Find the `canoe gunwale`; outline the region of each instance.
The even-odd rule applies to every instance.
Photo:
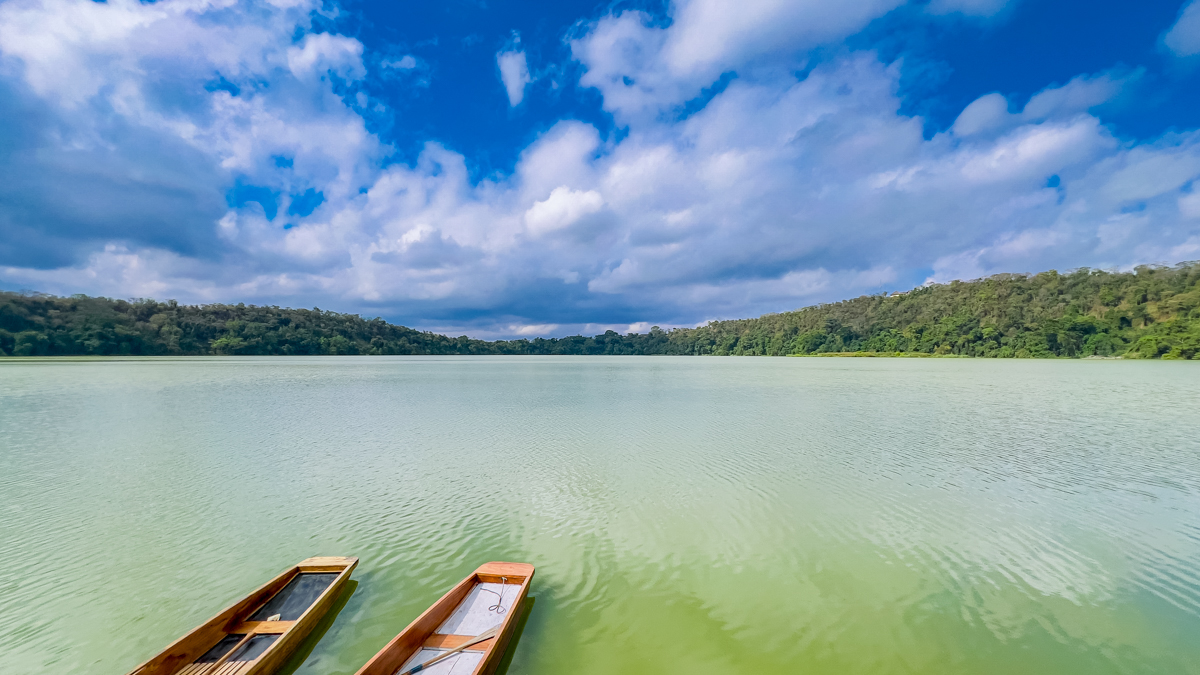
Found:
[[[478,583],[499,583],[502,577],[522,578],[519,591],[500,625],[500,630],[496,637],[479,643],[484,655],[471,675],[488,675],[496,670],[507,648],[525,601],[535,570],[534,566],[524,563],[489,562],[482,565],[444,594],[370,659],[355,675],[395,675],[408,659],[429,641],[437,629],[466,598],[472,588]]]
[[[173,675],[194,662],[223,637],[244,630],[264,635],[273,634],[280,636],[243,671],[240,675],[266,675],[281,666],[327,612],[344,587],[358,563],[357,557],[312,557],[293,565],[169,645],[165,649],[132,670],[128,675]],[[321,592],[295,621],[255,622],[245,621],[249,616],[282,589],[296,576],[303,573],[323,573],[338,573],[328,587]]]

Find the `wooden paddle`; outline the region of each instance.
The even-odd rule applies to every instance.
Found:
[[[249,631],[245,636],[220,658],[203,671],[203,675],[210,675],[226,663],[240,648],[248,643],[257,634],[253,631]]]
[[[478,635],[461,645],[397,675],[411,675],[420,671],[438,662],[464,650],[469,647],[492,638],[496,636],[502,626],[497,626]]]

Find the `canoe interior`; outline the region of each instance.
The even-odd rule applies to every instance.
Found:
[[[521,563],[487,563],[459,583],[394,639],[359,671],[357,675],[395,675],[456,648],[488,630],[500,627],[499,636],[476,644],[421,671],[430,675],[485,675],[494,671],[503,655],[516,624],[534,572],[533,566]]]
[[[292,567],[170,646],[163,652],[133,671],[130,675],[267,675],[281,666],[332,605],[358,562],[357,558],[335,557],[309,558]]]
[[[412,657],[400,668],[401,672],[427,661],[475,636],[500,625],[518,597],[521,583],[515,580],[511,583],[476,583],[462,602]],[[426,672],[431,675],[470,674],[481,660],[487,647],[486,643],[481,643],[432,665]]]

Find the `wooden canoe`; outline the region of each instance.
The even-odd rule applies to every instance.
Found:
[[[280,668],[333,605],[358,562],[356,557],[312,557],[292,566],[244,598],[172,644],[159,654],[132,671],[129,675],[268,675]]]
[[[534,573],[534,566],[522,563],[490,562],[481,566],[449,591],[391,641],[358,671],[356,675],[397,675],[457,648],[491,629],[499,628],[495,637],[473,645],[422,670],[422,675],[491,675],[499,665],[514,631]]]

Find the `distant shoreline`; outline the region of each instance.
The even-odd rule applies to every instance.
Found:
[[[1067,273],[1003,274],[973,281],[928,285],[901,293],[871,295],[750,319],[713,321],[699,327],[621,334],[611,330],[599,335],[488,341],[416,330],[375,318],[320,310],[238,304],[182,305],[175,301],[133,300],[0,292],[0,357],[47,356],[364,355],[607,355],[822,356],[882,358],[976,357],[981,358],[1065,358],[1200,359],[1200,261],[1168,267],[1142,266],[1129,273],[1082,269]]]
[[[936,354],[917,352],[887,352],[862,351],[858,352],[836,352],[814,353],[799,353],[785,355],[791,357],[839,357],[862,358],[975,358],[967,355],[947,354]]]
[[[989,358],[955,354],[936,354],[917,352],[867,352],[837,352],[788,354],[787,357],[801,357],[805,358],[820,357],[863,358],[943,358],[962,359]],[[1083,360],[1132,360],[1122,356],[1103,356],[1091,355],[1080,357],[1042,356],[1012,357],[1021,360],[1037,359],[1056,360],[1068,359]]]
[[[529,353],[521,354],[479,353],[469,354],[439,353],[435,354],[115,354],[101,355],[91,354],[35,355],[5,356],[0,358],[0,364],[33,360],[70,361],[172,360],[189,359],[331,357],[457,357],[583,357],[596,356],[603,357],[618,356],[641,357],[747,357],[752,355],[738,354],[627,354]],[[1039,360],[1112,361],[1178,360],[1183,362],[1188,359],[1148,359],[1120,356],[1089,356],[1075,357],[1053,356],[983,357],[955,354],[933,354],[917,352],[827,352],[823,353],[769,354],[768,358],[868,358],[891,359],[949,359],[1023,361]]]

